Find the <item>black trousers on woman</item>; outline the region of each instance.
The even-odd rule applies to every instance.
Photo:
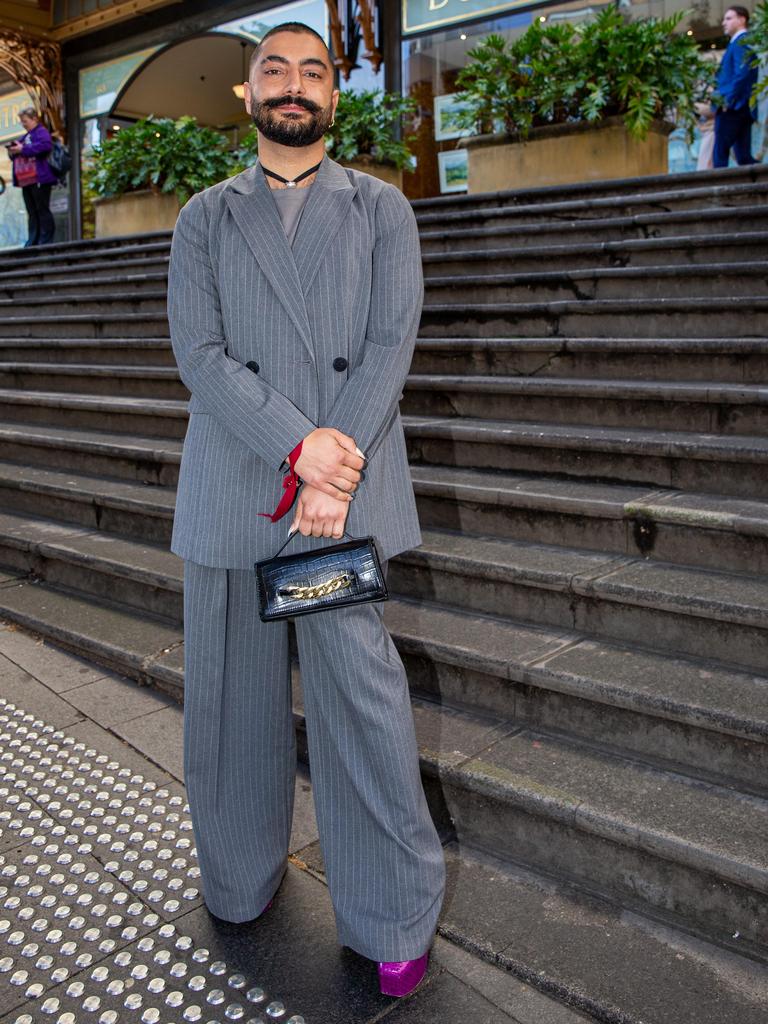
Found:
[[[22,191],[28,219],[28,239],[26,245],[30,246],[47,244],[53,241],[55,228],[54,218],[49,209],[51,189],[51,184],[40,185],[34,184],[22,187]]]

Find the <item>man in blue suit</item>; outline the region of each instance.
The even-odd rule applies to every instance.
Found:
[[[750,105],[750,98],[757,79],[757,68],[753,66],[754,54],[748,44],[748,33],[749,11],[741,5],[727,8],[723,18],[722,27],[730,40],[717,73],[717,92],[722,102],[716,110],[713,164],[715,168],[727,167],[731,148],[739,165],[756,163],[751,153],[751,125],[756,116],[756,109]]]

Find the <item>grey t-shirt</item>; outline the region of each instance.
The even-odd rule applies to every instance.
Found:
[[[312,186],[302,188],[271,189],[271,193],[275,200],[280,218],[289,244],[292,247],[296,234],[301,215]]]

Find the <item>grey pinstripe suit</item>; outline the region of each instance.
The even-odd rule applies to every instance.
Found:
[[[423,296],[418,234],[410,205],[397,190],[366,175],[344,169],[326,158],[316,176],[291,251],[263,174],[257,166],[194,197],[182,211],[174,234],[169,283],[171,338],[182,378],[191,391],[190,420],[182,461],[172,547],[185,564],[185,771],[208,907],[230,921],[254,918],[273,895],[284,870],[291,823],[295,758],[286,625],[259,623],[252,564],[276,550],[287,529],[255,514],[275,508],[280,492],[280,466],[288,452],[316,426],[333,426],[353,437],[367,456],[366,475],[347,519],[350,534],[375,536],[384,559],[421,542],[397,403],[413,352]],[[442,852],[423,794],[405,672],[377,607],[368,605],[310,616],[296,621],[317,817],[340,941],[374,960],[401,960],[419,957],[431,943],[445,886]],[[291,550],[321,546],[329,542],[296,537]],[[342,373],[332,367],[340,355],[349,365]],[[258,375],[244,366],[249,360],[259,364]]]

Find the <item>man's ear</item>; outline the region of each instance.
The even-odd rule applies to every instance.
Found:
[[[335,118],[335,114],[339,99],[340,93],[339,89],[334,89],[332,93],[332,99],[331,97],[332,107],[332,112],[333,118]]]
[[[251,107],[252,103],[252,94],[250,84],[249,82],[244,82],[244,102],[245,108],[249,115],[252,113]]]

